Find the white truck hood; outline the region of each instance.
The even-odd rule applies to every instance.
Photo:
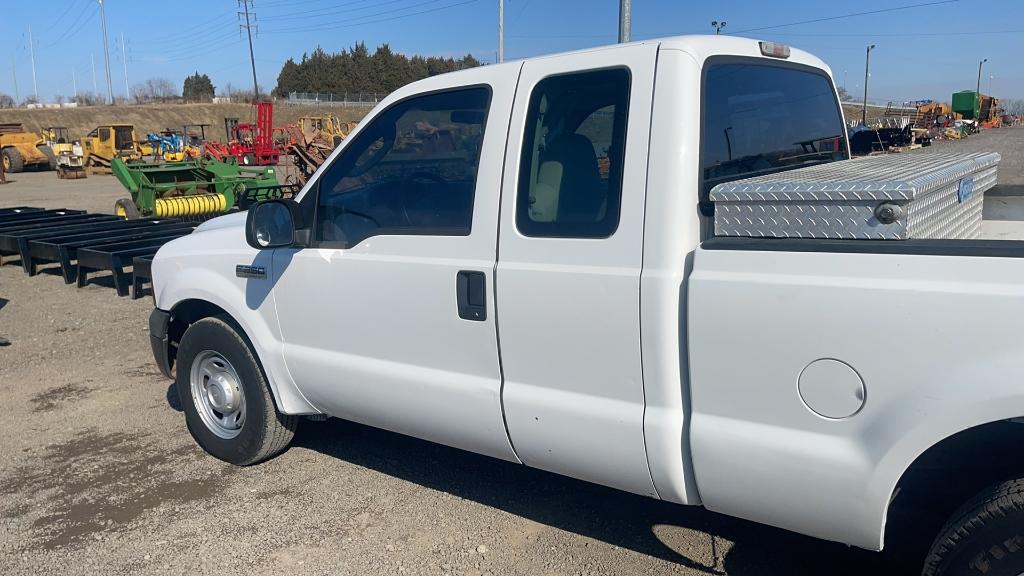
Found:
[[[214,218],[203,223],[196,228],[192,234],[213,230],[235,227],[241,228],[244,227],[246,219],[246,212],[238,212]]]

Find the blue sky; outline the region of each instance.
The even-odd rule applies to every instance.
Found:
[[[858,2],[832,2],[820,0],[633,0],[633,39],[712,32],[711,20],[727,21],[723,32],[783,42],[816,53],[832,67],[837,83],[858,94],[862,90],[865,46],[874,42],[870,96],[871,100],[948,99],[953,91],[975,87],[978,61],[986,57],[981,90],[988,93],[990,78],[995,96],[1024,99],[1024,0],[862,0]],[[496,60],[497,0],[254,0],[253,7],[259,31],[254,44],[260,86],[273,89],[282,62],[319,46],[333,52],[363,40],[372,49],[385,41],[397,52],[452,56],[470,53],[487,62]],[[110,46],[113,93],[125,94],[124,61],[130,86],[155,77],[168,78],[178,87],[193,70],[209,74],[216,85],[252,86],[246,40],[240,32],[236,0],[105,0]],[[99,91],[105,93],[102,35],[96,0],[4,1],[4,17],[0,23],[0,45],[6,42],[7,62],[0,58],[0,91],[15,95],[14,70],[21,99],[34,91],[27,30],[32,29],[39,96],[44,100],[73,93],[75,79],[80,92],[93,90],[92,57]],[[510,59],[612,43],[616,40],[618,0],[506,0],[506,59]],[[780,25],[917,4],[928,6],[786,26]],[[125,59],[121,55],[121,34],[125,40]]]

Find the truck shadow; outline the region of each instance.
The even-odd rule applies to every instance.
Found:
[[[700,508],[670,504],[396,434],[337,419],[322,422],[303,422],[293,444],[398,478],[508,512],[530,520],[650,556],[706,574],[777,576],[820,576],[908,574],[886,556],[812,538],[709,512]]]

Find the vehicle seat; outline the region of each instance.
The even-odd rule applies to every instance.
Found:
[[[538,172],[537,183],[531,196],[531,217],[534,221],[547,222],[593,223],[602,220],[605,203],[605,195],[601,182],[596,154],[589,138],[580,134],[573,133],[559,136],[544,151]]]

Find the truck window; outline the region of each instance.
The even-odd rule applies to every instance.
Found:
[[[424,235],[469,235],[471,227],[475,182],[491,91],[484,86],[418,96],[398,103],[376,116],[320,178],[317,212],[317,239],[324,242],[338,242],[350,247],[370,236],[383,234]]]
[[[516,226],[526,236],[551,237],[603,238],[612,235],[618,226],[630,80],[628,69],[616,68],[555,76],[544,79],[537,84],[530,97],[521,159],[517,197]]]
[[[702,137],[702,155],[703,199],[714,185],[732,180],[848,158],[843,121],[831,82],[824,73],[803,68],[744,62],[729,62],[707,65],[704,78],[704,113]]]

